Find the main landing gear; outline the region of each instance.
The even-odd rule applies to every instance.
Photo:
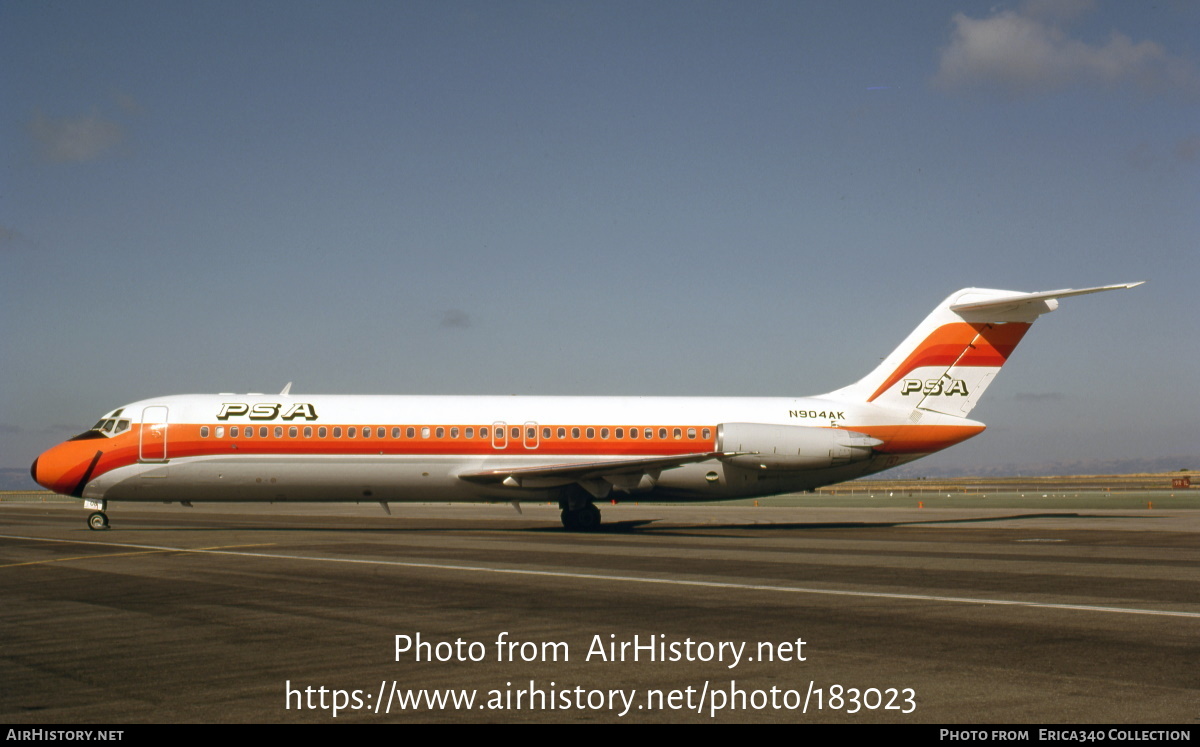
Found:
[[[568,531],[595,531],[601,526],[601,515],[599,509],[594,505],[592,496],[579,486],[570,486],[559,502],[562,524]]]
[[[601,512],[591,503],[581,508],[575,509],[563,507],[561,513],[561,520],[564,527],[571,531],[596,531],[601,525]]]

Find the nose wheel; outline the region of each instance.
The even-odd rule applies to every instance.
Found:
[[[109,529],[109,523],[107,515],[101,511],[97,511],[89,515],[88,520],[88,525],[90,529],[99,531]]]

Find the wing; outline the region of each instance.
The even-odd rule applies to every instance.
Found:
[[[730,455],[725,452],[705,452],[680,455],[546,465],[527,467],[512,467],[460,473],[458,478],[480,484],[500,484],[505,486],[536,489],[558,487],[577,483],[597,498],[606,497],[613,487],[629,489],[637,487],[645,476],[656,481],[662,470]]]

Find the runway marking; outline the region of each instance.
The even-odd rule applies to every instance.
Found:
[[[677,586],[817,595],[1018,607],[1200,619],[1200,612],[1192,612],[1011,600],[844,590],[742,583],[554,571],[371,559],[337,558],[283,554],[254,553],[220,548],[186,548],[151,546],[123,543],[32,537],[0,534],[0,539],[11,539],[118,547],[138,548],[150,552],[176,552],[326,563],[336,563],[514,575]],[[248,547],[261,545],[242,545],[225,547]],[[121,553],[127,555],[145,553]]]
[[[134,556],[139,555],[158,554],[170,552],[212,552],[234,548],[268,546],[276,543],[257,543],[255,544],[224,546],[187,550],[172,548],[158,548],[148,549],[137,552],[114,553],[50,559],[0,565],[0,568],[8,568],[71,561]],[[140,547],[136,545],[127,545],[116,543],[100,543],[88,541],[81,541],[85,544],[94,544],[114,546]],[[34,539],[43,541],[64,542],[74,542],[74,541],[39,538],[25,537],[22,539]],[[6,538],[15,538],[7,535],[0,535]]]
[[[115,553],[84,556],[78,556],[63,558],[58,558],[0,565],[0,568],[8,568],[70,561],[77,560],[88,560],[92,559],[154,554],[159,554],[170,551],[155,549],[138,552]]]

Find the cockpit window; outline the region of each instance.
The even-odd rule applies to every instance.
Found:
[[[122,433],[131,427],[131,419],[117,418],[114,417],[101,419],[90,429],[70,439],[72,441],[111,437]]]
[[[131,421],[127,419],[107,418],[99,421],[93,426],[92,431],[97,431],[105,435],[110,436],[119,434],[129,429],[131,425]]]

